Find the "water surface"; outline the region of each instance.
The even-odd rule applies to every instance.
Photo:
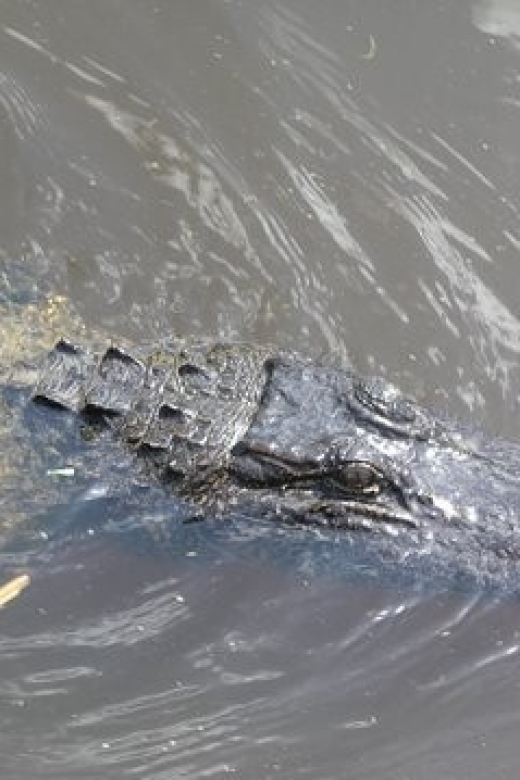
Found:
[[[171,332],[272,343],[387,377],[427,405],[440,407],[495,434],[520,439],[519,14],[514,0],[413,1],[209,0],[77,0],[4,0],[0,5],[0,284],[3,364],[65,326],[147,341]],[[1,554],[2,582],[23,569],[31,572],[31,587],[0,611],[0,770],[4,780],[39,778],[203,777],[508,778],[518,775],[519,610],[517,596],[439,578],[436,584],[375,567],[342,538],[250,525],[179,527],[175,505],[154,486],[142,501],[111,500],[94,446],[85,448],[69,422],[79,469],[72,478],[46,478],[47,469],[62,465],[52,430],[45,443],[35,435],[35,457],[26,461],[3,405],[3,529],[44,513],[47,532],[26,548]],[[114,447],[112,485],[129,480],[132,464]]]

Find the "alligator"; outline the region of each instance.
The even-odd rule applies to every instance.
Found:
[[[520,569],[520,445],[499,440],[489,441],[484,435],[438,412],[428,411],[382,378],[365,378],[325,362],[315,363],[298,355],[261,346],[172,339],[153,346],[110,347],[97,351],[60,340],[44,359],[31,397],[34,402],[75,412],[94,430],[106,429],[134,454],[144,469],[172,487],[173,492],[193,508],[193,519],[244,512],[249,516],[329,530],[366,531],[394,540],[402,561],[412,547],[418,555],[440,547],[456,559],[471,559],[475,567]]]

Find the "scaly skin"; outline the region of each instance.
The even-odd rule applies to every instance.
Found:
[[[125,351],[112,347],[100,355],[60,342],[47,358],[34,394],[37,400],[62,406],[109,425],[127,445],[153,463],[154,469],[184,497],[206,507],[205,512],[256,503],[259,514],[312,525],[371,529],[385,527],[425,536],[441,527],[446,537],[456,538],[462,531],[472,538],[480,529],[491,529],[497,554],[517,556],[520,501],[520,447],[502,442],[486,443],[482,437],[421,408],[383,379],[364,380],[351,373],[326,365],[314,365],[297,356],[250,345],[231,345],[179,340],[149,348]]]
[[[85,341],[84,329],[68,316],[65,302],[55,301],[21,317],[4,317],[13,335],[4,341],[0,362],[1,375],[0,476],[2,484],[2,529],[20,527],[44,508],[58,504],[72,483],[47,475],[50,466],[77,463],[73,484],[87,485],[119,468],[117,449],[123,445],[125,474],[135,453],[136,484],[153,484],[155,474],[196,518],[229,516],[314,527],[358,539],[362,529],[367,548],[400,566],[427,558],[436,566],[475,571],[501,581],[512,573],[520,584],[520,446],[487,438],[478,432],[423,408],[382,379],[362,379],[353,373],[262,346],[218,343],[193,339],[170,339],[150,347],[106,347],[107,339],[89,336],[86,350],[60,341],[41,363],[36,357],[44,351],[51,331],[73,332],[75,340]],[[45,408],[46,404],[71,410],[82,418],[82,437],[72,418]],[[99,443],[85,443],[85,432],[107,430]],[[28,402],[27,386],[33,386],[32,396],[39,404]]]

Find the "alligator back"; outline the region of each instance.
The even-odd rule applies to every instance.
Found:
[[[42,367],[33,396],[36,401],[61,407],[82,414],[90,420],[108,422],[121,438],[135,449],[152,455],[155,461],[173,474],[185,477],[193,475],[201,469],[218,467],[248,428],[257,409],[265,380],[265,363],[270,352],[264,348],[245,345],[230,345],[201,342],[181,342],[154,349],[143,348],[128,350],[111,346],[100,354],[60,340],[48,355]]]

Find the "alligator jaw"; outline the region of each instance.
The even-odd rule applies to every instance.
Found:
[[[408,509],[395,502],[377,498],[334,497],[321,495],[314,488],[306,489],[282,486],[277,488],[263,486],[254,490],[257,497],[255,502],[261,516],[295,525],[334,529],[370,531],[380,529],[393,534],[403,530],[418,530],[423,528],[425,519],[423,512],[415,516],[412,508]],[[232,502],[236,509],[251,502],[251,488],[236,485],[230,491],[236,496]]]
[[[316,523],[316,515],[322,515],[330,527],[360,529],[366,528],[368,531],[380,522],[388,525],[416,529],[421,525],[419,520],[405,510],[398,511],[375,503],[360,501],[351,499],[332,502],[316,501],[306,508],[305,513],[310,523]]]

